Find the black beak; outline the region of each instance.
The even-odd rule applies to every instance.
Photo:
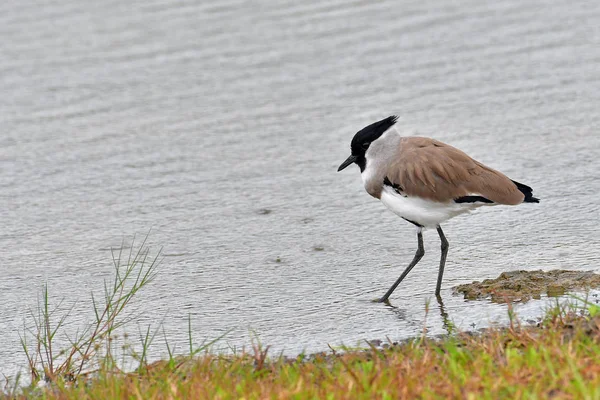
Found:
[[[339,166],[338,171],[338,172],[344,169],[356,161],[357,157],[353,155],[351,155]]]

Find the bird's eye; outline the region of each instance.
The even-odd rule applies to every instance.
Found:
[[[362,149],[367,150],[369,148],[370,144],[370,142],[366,142],[362,144]]]

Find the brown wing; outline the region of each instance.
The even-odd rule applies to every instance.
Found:
[[[430,138],[414,137],[407,137],[402,139],[397,159],[389,168],[387,176],[390,181],[400,185],[405,193],[410,196],[417,196],[441,202],[449,201],[463,196],[478,195],[500,204],[515,205],[524,201],[524,195],[507,176],[480,163],[454,147]]]

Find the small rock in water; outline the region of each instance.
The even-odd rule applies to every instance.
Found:
[[[273,210],[265,208],[262,208],[257,211],[258,214],[263,215],[267,215],[272,213],[273,211]]]

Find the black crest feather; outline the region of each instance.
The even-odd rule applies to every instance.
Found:
[[[358,131],[354,136],[351,142],[351,151],[353,162],[357,164],[360,167],[361,171],[364,171],[366,164],[365,154],[371,143],[376,140],[397,122],[398,118],[395,114],[384,119],[371,124]]]
[[[397,122],[398,118],[395,114],[384,119],[371,124],[365,127],[356,133],[352,141],[351,146],[353,154],[360,153],[359,149],[360,149],[363,143],[368,143],[372,142],[377,139]]]

